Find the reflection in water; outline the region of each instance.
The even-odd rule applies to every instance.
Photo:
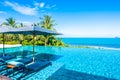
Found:
[[[15,55],[17,57],[25,58],[26,57],[32,55],[32,53],[34,52],[25,50],[23,51],[11,52],[7,54]],[[35,51],[35,53],[36,53],[36,52]]]
[[[61,57],[63,56],[61,56],[52,54],[44,53],[39,53],[41,54],[37,54],[35,57],[36,60],[43,60],[44,59],[45,60],[54,61],[60,58]]]
[[[102,76],[94,75],[81,72],[73,71],[74,70],[70,70],[63,68],[61,68],[53,74],[49,77],[48,76],[47,80],[116,80],[116,79],[104,77]]]

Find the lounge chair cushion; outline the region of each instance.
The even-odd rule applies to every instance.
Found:
[[[2,57],[4,55],[0,53],[0,57]]]
[[[1,58],[0,59],[0,66],[6,65],[8,63],[6,61]]]
[[[50,61],[39,61],[35,62],[27,66],[27,69],[37,71],[47,66],[48,65],[52,64],[51,63]]]
[[[1,57],[3,60],[9,60],[15,58],[17,56],[12,55],[9,55]]]
[[[16,60],[17,62],[21,62],[25,64],[31,63],[32,62],[32,58],[22,58],[24,59]]]

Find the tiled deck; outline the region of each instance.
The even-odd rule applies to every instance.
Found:
[[[8,78],[5,76],[0,75],[0,80],[10,80],[12,79]]]

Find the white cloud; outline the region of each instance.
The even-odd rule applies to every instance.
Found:
[[[43,1],[41,4],[40,2],[40,6],[42,9],[45,5],[45,3]]]
[[[13,7],[11,8],[18,12],[25,15],[35,15],[39,12],[37,12],[37,8],[33,8],[26,6],[20,5],[17,3],[12,3],[8,1],[5,1],[5,4],[11,7]]]
[[[44,2],[38,3],[40,2],[36,2],[35,1],[34,6],[41,8],[42,8],[46,5],[45,4]]]
[[[35,2],[33,3],[36,8],[41,10],[39,11],[43,13],[47,10],[45,9],[57,10],[59,8],[56,8],[56,4],[53,5],[47,4],[47,6],[45,2]]]

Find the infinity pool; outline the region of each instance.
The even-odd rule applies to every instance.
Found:
[[[65,69],[74,71],[82,73],[86,73],[90,75],[102,76],[107,78],[120,79],[120,50],[114,50],[100,49],[84,48],[73,48],[61,47],[63,48],[59,47],[47,47],[39,46],[35,46],[35,49],[36,55],[44,53],[47,54],[53,55],[54,58],[52,58],[53,62],[66,64],[65,65]],[[7,53],[15,52],[20,51],[26,50],[28,51],[32,51],[32,46],[24,46],[22,47],[10,48],[6,48],[5,51]],[[20,56],[23,54],[18,54],[16,55]],[[2,52],[2,49],[0,49],[0,52]],[[25,55],[30,55],[29,53]],[[49,58],[49,59],[51,58],[47,57],[45,58]],[[38,56],[35,57],[38,58]]]

